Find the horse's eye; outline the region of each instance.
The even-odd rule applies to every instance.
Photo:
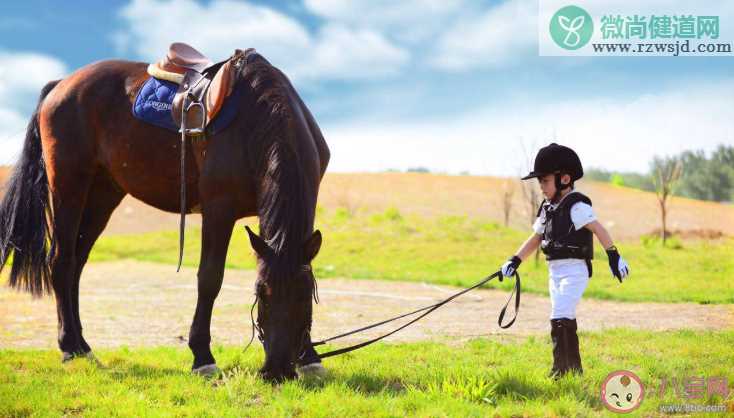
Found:
[[[270,287],[264,284],[262,284],[257,286],[256,291],[257,294],[259,298],[264,299],[264,298],[272,295],[272,291]]]

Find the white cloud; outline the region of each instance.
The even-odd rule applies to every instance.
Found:
[[[728,15],[734,8],[730,0],[708,0],[705,2],[700,2],[693,0],[647,0],[643,2],[636,0],[579,0],[574,3],[583,8],[594,8],[598,7],[600,11],[604,10],[608,13],[620,13],[625,14],[643,13],[647,14],[649,13],[688,14],[693,10],[706,10],[719,12],[719,15],[723,14]],[[541,0],[549,3],[554,2],[559,8],[568,4],[565,0]]]
[[[453,22],[450,28],[441,35],[436,44],[437,51],[428,57],[428,62],[435,68],[452,71],[462,71],[487,67],[494,68],[508,65],[528,55],[537,53],[537,0],[518,0],[504,2],[476,15],[468,15]]]
[[[19,156],[22,148],[25,129],[30,115],[26,116],[16,111],[0,106],[0,126],[2,126],[3,132],[0,136],[0,165],[6,165],[14,163]]]
[[[53,57],[41,54],[29,52],[21,52],[13,53],[0,51],[0,106],[8,106],[29,100],[29,95],[35,99],[44,85],[53,79],[61,78],[67,71],[64,63]]]
[[[0,164],[8,164],[14,162],[19,155],[27,123],[31,113],[37,102],[38,97],[43,86],[51,80],[62,78],[68,72],[65,64],[56,58],[42,54],[30,52],[6,52],[0,51],[0,125],[2,129],[0,136]]]
[[[407,42],[417,42],[431,39],[438,33],[456,16],[467,12],[472,3],[465,0],[406,0],[402,1],[382,0],[305,0],[304,4],[309,11],[330,21],[358,27],[375,29],[389,33],[399,40]]]
[[[593,98],[539,104],[526,99],[476,111],[450,120],[435,120],[423,123],[346,124],[322,127],[332,151],[331,171],[377,171],[393,168],[402,169],[418,166],[454,173],[465,171],[497,175],[516,175],[524,160],[521,144],[535,143],[539,146],[550,142],[552,138],[577,150],[585,165],[618,170],[645,171],[652,156],[672,154],[691,149],[711,149],[722,143],[734,145],[734,122],[731,117],[734,112],[734,81],[713,85],[701,86],[626,99]]]
[[[164,54],[172,42],[181,41],[191,44],[212,57],[224,58],[232,54],[236,48],[254,46],[270,54],[285,55],[290,49],[307,47],[310,42],[310,35],[297,21],[266,7],[256,6],[243,2],[220,0],[204,5],[192,0],[170,1],[142,0],[134,0],[121,10],[120,14],[128,26],[125,31],[115,36],[125,41],[121,47],[132,47],[134,52],[143,59],[156,60]]]
[[[353,30],[341,25],[330,24],[320,30],[312,52],[314,61],[317,65],[307,62],[302,65],[294,65],[295,74],[311,78],[366,78],[384,75],[392,75],[397,73],[399,68],[409,61],[409,54],[404,50],[393,45],[377,32],[366,30]],[[393,65],[382,65],[383,60]]]
[[[442,17],[466,6],[466,2],[461,0],[409,0],[398,2],[390,0],[354,0],[347,2],[340,0],[305,0],[304,4],[312,12],[325,18],[347,22],[374,25],[403,24],[410,21],[421,21],[432,16]]]
[[[378,32],[367,29],[353,29],[344,25],[326,24],[316,34],[312,34],[296,20],[271,8],[227,0],[216,0],[206,5],[190,0],[177,1],[133,0],[119,13],[126,24],[126,30],[113,35],[113,39],[123,53],[130,49],[141,58],[152,61],[157,59],[165,53],[170,43],[177,41],[187,42],[215,60],[227,57],[237,48],[254,47],[293,79],[354,79],[379,77],[396,73],[409,59],[408,52],[394,45]]]

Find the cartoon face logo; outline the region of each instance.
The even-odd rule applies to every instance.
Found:
[[[611,373],[607,376],[602,385],[601,392],[601,399],[603,404],[611,411],[621,413],[626,413],[638,408],[644,398],[644,387],[639,377],[630,371],[620,370]]]

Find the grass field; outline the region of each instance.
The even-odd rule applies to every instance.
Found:
[[[360,279],[385,279],[420,281],[461,286],[468,285],[493,272],[517,249],[529,233],[500,226],[496,223],[456,216],[426,217],[403,215],[394,207],[377,214],[352,214],[344,208],[331,211],[321,209],[317,217],[317,226],[324,233],[324,244],[314,266],[318,278],[341,277]],[[734,257],[734,239],[727,238],[714,241],[699,240],[685,241],[674,239],[664,248],[657,240],[638,240],[618,245],[622,254],[631,265],[632,277],[621,286],[610,274],[605,254],[595,241],[594,275],[586,292],[586,297],[624,301],[734,303]],[[126,235],[104,236],[98,242],[90,257],[91,261],[130,259],[175,264],[178,252],[178,236],[176,231]],[[227,260],[228,268],[254,269],[254,257],[243,228],[236,227]],[[541,254],[540,262],[529,261],[520,266],[525,291],[547,294],[547,269]],[[185,265],[198,266],[200,247],[200,230],[192,227],[187,234]]]
[[[186,348],[166,347],[96,350],[104,368],[82,359],[61,366],[57,350],[0,350],[0,417],[41,416],[407,416],[608,416],[599,398],[600,384],[609,372],[625,368],[640,375],[648,393],[636,415],[657,417],[660,404],[726,404],[734,413],[734,398],[685,399],[670,388],[662,396],[657,392],[662,378],[723,377],[734,382],[734,330],[653,332],[618,329],[602,333],[582,332],[580,337],[585,373],[555,383],[545,377],[551,362],[551,348],[548,336],[532,337],[505,343],[483,338],[459,344],[445,341],[379,345],[326,362],[331,374],[324,380],[305,379],[273,387],[257,378],[256,371],[262,361],[262,348],[243,353],[241,347],[213,347],[224,375],[210,381],[190,375],[191,352]],[[465,286],[495,271],[528,235],[518,214],[509,229],[496,224],[498,206],[483,199],[499,186],[488,179],[388,174],[369,176],[327,175],[325,196],[326,205],[318,210],[316,226],[324,233],[324,246],[314,265],[318,279],[336,278],[406,280]],[[610,275],[605,256],[596,242],[594,274],[584,297],[622,301],[693,302],[704,304],[734,304],[734,238],[685,240],[675,238],[667,245],[627,232],[617,245],[632,267],[632,277],[621,285]],[[174,265],[178,252],[178,232],[165,231],[102,236],[89,259],[93,262],[129,259]],[[687,209],[676,214],[679,228],[694,230],[727,223],[733,209],[709,203],[680,200]],[[606,219],[619,223],[631,219],[630,231],[650,230],[655,209],[642,209],[638,217],[627,203],[600,205]],[[255,269],[254,257],[244,230],[237,225],[226,264],[229,269]],[[541,255],[540,263],[529,261],[522,265],[523,291],[547,295],[547,269]],[[185,265],[196,267],[200,257],[200,230],[194,226],[187,231]],[[589,184],[614,202],[641,202],[651,196]],[[160,220],[141,219],[137,207],[130,210],[129,218],[145,232],[160,227]],[[443,200],[437,203],[425,187],[447,190]],[[463,217],[466,207],[480,208]],[[510,283],[492,285],[509,289]],[[396,187],[384,194],[388,185]]]
[[[101,368],[82,358],[61,366],[57,351],[0,351],[0,417],[39,416],[301,416],[556,416],[571,417],[605,416],[609,414],[600,401],[600,385],[608,373],[621,369],[634,371],[645,385],[645,399],[634,415],[658,415],[659,405],[678,404],[721,405],[727,403],[734,412],[734,401],[722,399],[717,395],[690,400],[670,386],[660,394],[661,380],[724,377],[734,382],[734,350],[734,332],[676,332],[654,333],[616,329],[603,334],[582,333],[580,337],[585,371],[584,376],[569,376],[556,383],[545,377],[551,362],[549,339],[532,337],[518,343],[504,344],[487,340],[473,340],[458,346],[439,343],[382,344],[351,354],[328,360],[329,375],[323,380],[304,379],[273,387],[255,376],[262,359],[261,350],[215,347],[215,354],[224,370],[223,377],[210,381],[192,376],[187,370],[191,355],[183,348],[122,349],[96,352],[105,367]]]

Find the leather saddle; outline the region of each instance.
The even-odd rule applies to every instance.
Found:
[[[206,138],[207,127],[221,109],[225,100],[232,92],[234,85],[234,78],[239,67],[253,49],[236,50],[233,56],[226,60],[215,64],[208,58],[191,46],[184,43],[172,43],[165,57],[155,63],[149,64],[147,71],[150,76],[178,84],[171,110],[173,118],[181,134],[180,157],[180,199],[181,216],[180,220],[179,259],[177,271],[181,268],[183,256],[186,206],[186,176],[185,171],[187,137]]]
[[[214,64],[209,58],[188,44],[178,42],[170,45],[168,53],[156,63],[150,63],[146,72],[153,77],[173,82],[179,85],[172,104],[172,115],[175,122],[183,134],[191,136],[200,136],[205,134],[207,126],[216,116],[225,100],[232,92],[235,70],[235,66],[231,58],[219,63]]]

